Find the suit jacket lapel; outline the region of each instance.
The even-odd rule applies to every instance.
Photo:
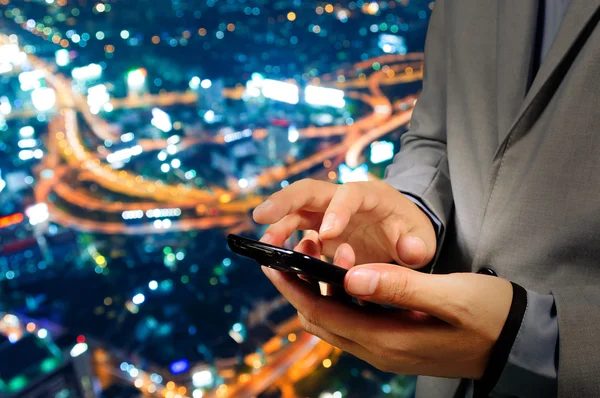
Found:
[[[533,56],[539,0],[498,0],[497,65],[497,103],[499,143],[506,136],[511,125],[527,92],[527,87]]]
[[[496,159],[500,156],[509,138],[515,134],[519,135],[525,133],[543,110],[567,72],[571,64],[585,42],[585,36],[597,24],[600,11],[600,0],[571,0],[558,32],[524,100],[521,104],[509,127],[501,139],[501,143],[496,154]],[[503,83],[499,81],[499,90]]]

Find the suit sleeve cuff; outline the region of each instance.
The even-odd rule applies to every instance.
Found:
[[[482,379],[474,383],[474,398],[491,396],[498,397],[509,397],[518,396],[524,398],[549,397],[557,397],[557,361],[558,325],[553,296],[549,295],[540,295],[534,292],[528,291],[513,283],[513,300],[506,323],[494,348],[487,368]]]
[[[443,235],[443,227],[442,223],[438,217],[424,205],[422,201],[408,193],[404,192],[400,192],[419,207],[428,217],[432,223],[436,233],[436,238],[438,242]]]

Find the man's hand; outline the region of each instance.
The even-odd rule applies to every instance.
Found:
[[[271,224],[262,240],[268,243],[283,242],[289,238],[295,230],[312,230],[319,231],[319,237],[322,248],[321,254],[332,258],[342,243],[347,243],[354,249],[357,264],[368,262],[394,262],[412,268],[417,268],[427,265],[434,256],[436,249],[436,235],[430,220],[411,200],[386,183],[379,181],[360,182],[338,185],[322,181],[306,179],[295,183],[273,195],[254,211],[254,221],[263,224]]]
[[[508,281],[495,277],[473,274],[430,275],[389,264],[370,264],[353,267],[347,261],[353,257],[351,246],[342,245],[337,264],[350,269],[345,280],[345,290],[351,295],[362,300],[402,308],[398,310],[347,305],[321,295],[295,276],[263,267],[265,273],[278,289],[298,311],[301,322],[306,331],[368,362],[381,370],[402,374],[424,375],[444,377],[480,379],[483,374],[493,347],[505,323],[512,301],[512,286]],[[314,236],[296,250],[311,252],[315,250]]]

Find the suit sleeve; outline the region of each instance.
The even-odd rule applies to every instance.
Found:
[[[600,286],[589,285],[565,287],[551,290],[555,300],[557,313],[559,334],[558,357],[558,397],[600,397],[600,362],[598,358],[598,353],[600,342],[598,327],[600,323],[600,312],[598,308],[600,301]]]
[[[413,112],[410,130],[402,136],[400,151],[386,171],[384,181],[406,194],[417,199],[441,222],[443,231],[449,219],[453,204],[447,157],[446,138],[446,76],[444,14],[444,0],[437,0],[430,21],[425,48],[425,62],[423,84],[423,89]]]

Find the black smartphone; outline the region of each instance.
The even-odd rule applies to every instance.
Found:
[[[253,259],[259,264],[284,272],[290,272],[298,275],[302,275],[314,280],[328,283],[337,286],[343,287],[344,280],[347,270],[307,255],[283,248],[267,244],[261,242],[236,235],[232,234],[228,235],[229,248],[235,253]]]

